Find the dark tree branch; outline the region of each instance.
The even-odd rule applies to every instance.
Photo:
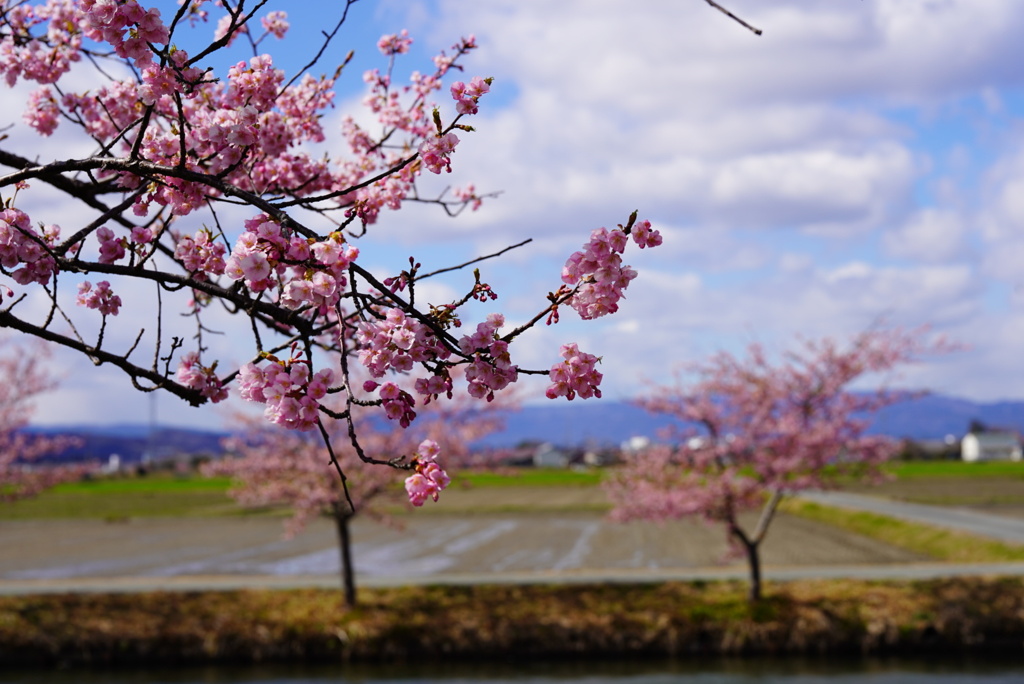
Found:
[[[8,310],[0,310],[0,326],[17,330],[41,339],[61,345],[80,352],[92,359],[98,365],[108,363],[121,369],[130,376],[138,388],[147,391],[163,389],[181,398],[193,406],[200,406],[208,401],[199,391],[184,386],[155,371],[141,367],[127,361],[125,357],[105,351],[32,324],[15,316]],[[140,377],[153,384],[148,388],[139,386],[137,381]]]
[[[754,33],[756,35],[762,35],[762,30],[753,26],[726,9],[713,0],[705,0],[709,5],[720,11],[730,18]]]

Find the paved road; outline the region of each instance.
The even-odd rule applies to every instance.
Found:
[[[125,593],[149,591],[197,591],[254,589],[339,588],[340,582],[338,575],[187,575],[160,578],[150,577],[95,577],[70,579],[0,580],[0,595],[60,593]],[[489,573],[449,573],[434,575],[387,576],[357,575],[357,586],[374,588],[425,585],[623,583],[656,583],[669,581],[720,580],[748,580],[748,573],[744,566],[681,569],[639,570],[532,571]],[[1024,576],[1024,563],[955,564],[949,563],[910,563],[881,565],[767,566],[764,571],[766,581],[786,581],[813,579],[916,580],[960,576]]]
[[[1024,519],[986,514],[963,508],[925,505],[901,502],[874,496],[841,492],[809,492],[800,495],[803,499],[833,506],[881,514],[891,517],[965,532],[1007,542],[1024,544]]]

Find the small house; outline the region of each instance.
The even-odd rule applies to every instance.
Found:
[[[538,446],[534,454],[533,462],[535,467],[558,468],[568,468],[570,461],[570,454],[564,450],[547,443]]]
[[[1022,461],[1022,450],[1020,438],[1016,433],[1008,431],[987,430],[982,432],[969,432],[961,441],[961,457],[963,461],[969,462],[992,461]]]

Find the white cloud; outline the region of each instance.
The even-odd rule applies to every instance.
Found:
[[[463,76],[495,75],[494,86],[453,157],[454,174],[428,178],[424,185],[436,189],[473,182],[479,191],[503,191],[480,210],[451,220],[435,207],[410,205],[399,212],[385,212],[360,246],[374,272],[399,271],[413,254],[430,270],[478,256],[532,236],[533,244],[479,267],[501,297],[494,305],[476,305],[466,320],[500,309],[521,320],[542,306],[568,254],[581,247],[592,229],[623,222],[634,208],[664,231],[664,247],[625,255],[640,274],[615,318],[582,324],[566,309],[561,324],[524,335],[512,358],[531,368],[546,368],[557,359],[558,345],[576,338],[585,350],[602,355],[609,396],[633,394],[641,377],[661,378],[666,367],[757,339],[785,346],[797,331],[809,336],[853,334],[884,316],[895,325],[929,323],[976,348],[956,361],[922,365],[912,376],[944,390],[979,396],[1024,396],[1024,391],[1008,384],[1024,326],[1019,300],[999,294],[1024,280],[1024,150],[1005,144],[995,160],[969,136],[1013,139],[1005,123],[1020,112],[1020,40],[1024,17],[1014,0],[732,1],[730,8],[766,31],[757,38],[700,1],[514,0],[417,2],[390,0],[373,5],[383,29],[367,36],[366,52],[380,32],[397,30],[404,14],[418,42],[448,46],[461,34],[476,33],[480,49],[468,56]],[[421,291],[424,300],[447,300],[464,291],[472,275],[463,272]],[[224,317],[213,321],[233,334],[211,341],[220,354],[244,356],[246,335]],[[83,221],[69,206],[32,206],[72,225]],[[424,65],[399,60],[395,78]],[[337,115],[352,113],[358,95],[339,103]],[[135,326],[111,339],[122,345],[142,323]],[[52,154],[57,138],[44,142],[39,154]],[[131,304],[145,309],[145,297],[132,293]],[[971,97],[978,104],[973,113],[961,111]]]
[[[865,227],[874,227],[898,206],[908,187],[913,166],[907,150],[894,145],[886,145],[860,153],[846,154],[829,149],[795,150],[788,153],[756,156],[739,159],[721,169],[711,184],[712,211],[727,211],[736,221],[750,224],[805,227],[818,232],[852,232]]]
[[[966,225],[963,218],[954,212],[932,208],[927,208],[919,211],[904,225],[885,234],[883,240],[885,246],[893,256],[929,262],[941,262],[961,259],[967,256],[964,252],[965,248]]]

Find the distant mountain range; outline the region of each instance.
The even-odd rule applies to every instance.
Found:
[[[505,430],[484,440],[486,445],[505,446],[529,440],[539,440],[567,446],[587,443],[617,445],[634,436],[654,437],[665,427],[682,424],[667,417],[649,413],[630,403],[573,401],[550,405],[530,405],[508,416]],[[918,441],[941,440],[952,434],[957,440],[966,433],[973,420],[989,427],[1013,430],[1024,433],[1024,401],[981,403],[938,395],[928,395],[894,405],[878,412],[872,422],[871,433]]]
[[[159,461],[182,454],[196,455],[200,454],[215,455],[223,451],[221,442],[229,433],[194,430],[183,428],[161,427],[151,430],[147,425],[84,426],[78,425],[29,428],[28,432],[48,436],[61,435],[73,437],[79,444],[66,449],[50,460],[73,462],[95,460],[106,462],[111,455],[118,455],[123,464],[137,463],[148,460]]]
[[[505,429],[478,442],[480,447],[506,447],[528,442],[548,442],[562,446],[616,446],[635,436],[656,437],[661,429],[677,423],[669,418],[648,413],[629,403],[609,401],[578,401],[546,405],[530,405],[508,415]],[[981,403],[938,395],[930,395],[895,405],[877,413],[870,432],[918,441],[941,440],[950,435],[958,439],[966,433],[972,421],[1024,433],[1024,401]],[[145,425],[67,426],[30,429],[33,433],[74,435],[80,440],[81,446],[69,450],[61,456],[62,460],[100,459],[104,461],[112,454],[119,454],[123,463],[136,463],[147,457],[158,460],[178,454],[216,454],[222,450],[221,441],[229,434],[172,427],[159,427],[152,431]]]

